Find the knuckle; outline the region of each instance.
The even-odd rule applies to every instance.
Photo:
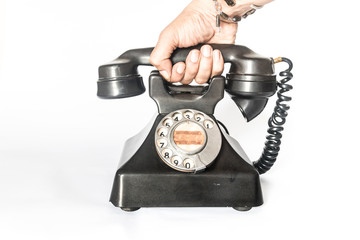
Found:
[[[193,77],[197,74],[198,70],[198,67],[196,66],[188,66],[186,69],[186,71],[188,75]]]
[[[151,64],[156,67],[160,65],[160,60],[152,53],[150,56],[149,60],[150,64]]]
[[[204,76],[203,76],[199,75],[201,76],[196,76],[195,79],[196,82],[200,84],[202,84],[208,81],[208,77]]]
[[[192,81],[194,78],[194,76],[190,76],[190,75],[186,73],[182,80],[182,82],[188,82],[188,83]]]
[[[181,81],[182,84],[186,84],[186,85],[191,83],[193,79],[192,78],[188,78],[190,79],[183,78]]]

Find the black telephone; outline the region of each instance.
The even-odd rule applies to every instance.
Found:
[[[158,71],[152,71],[149,78],[149,95],[157,104],[158,114],[154,120],[137,135],[127,140],[124,147],[119,168],[116,173],[110,199],[114,205],[126,211],[134,211],[142,207],[232,207],[237,210],[248,210],[263,203],[259,175],[269,170],[275,162],[279,149],[281,134],[289,106],[284,103],[292,99],[283,94],[293,88],[287,83],[291,78],[292,62],[286,58],[264,58],[246,47],[237,45],[213,44],[212,48],[221,50],[225,62],[232,64],[226,77],[216,76],[209,80],[207,85],[194,86],[190,85],[174,85],[164,80]],[[278,90],[278,100],[272,116],[269,120],[269,135],[262,155],[258,161],[252,163],[236,140],[229,136],[225,126],[218,121],[213,115],[216,104],[223,98],[225,90],[236,104],[246,119],[250,121],[263,111],[269,98]],[[150,65],[149,58],[153,48],[129,50],[113,61],[99,67],[98,96],[105,99],[124,98],[142,94],[145,90],[142,79],[137,70],[138,65]],[[201,45],[190,48],[176,49],[171,58],[173,63],[184,61],[189,52],[195,48],[200,49]],[[284,78],[277,83],[273,65],[281,61],[288,63],[289,68],[279,74]]]

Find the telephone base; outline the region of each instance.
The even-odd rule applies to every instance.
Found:
[[[174,170],[161,161],[156,151],[154,141],[154,135],[156,127],[163,116],[159,115],[145,139],[141,141],[141,146],[133,153],[124,152],[123,156],[122,163],[116,173],[111,195],[110,200],[115,206],[127,211],[134,211],[142,207],[232,207],[237,210],[248,210],[252,207],[262,205],[263,201],[260,183],[259,175],[252,164],[242,158],[229,142],[231,139],[222,132],[222,147],[214,163],[201,172],[193,173],[186,173]],[[126,142],[124,149],[129,149],[134,146],[138,139],[134,137]]]

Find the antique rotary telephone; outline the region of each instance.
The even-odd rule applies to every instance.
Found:
[[[260,56],[245,46],[231,45],[214,45],[212,47],[220,50],[226,62],[231,64],[230,70],[226,77],[214,76],[207,85],[194,86],[190,85],[174,85],[164,80],[158,71],[152,71],[149,78],[149,95],[157,103],[158,114],[154,120],[137,135],[127,140],[124,147],[119,167],[116,173],[110,199],[114,205],[126,211],[134,211],[142,207],[218,207],[229,206],[239,210],[248,210],[263,203],[259,175],[269,170],[274,163],[280,149],[281,134],[289,106],[284,103],[292,99],[283,94],[293,88],[287,83],[292,77],[291,71],[292,65],[291,61],[285,58],[272,59]],[[250,121],[263,111],[269,98],[277,91],[278,100],[273,114],[269,120],[269,133],[262,156],[255,163],[251,162],[237,141],[229,136],[226,129],[213,115],[216,104],[224,97],[224,90],[229,94],[247,120]],[[150,65],[149,58],[153,48],[129,50],[113,61],[99,67],[98,96],[107,99],[132,97],[141,94],[145,91],[142,79],[137,70],[138,65]],[[184,61],[189,52],[195,48],[200,49],[201,45],[190,48],[176,49],[171,58],[173,63]],[[289,68],[279,74],[285,78],[277,82],[273,67],[275,62],[288,62]]]

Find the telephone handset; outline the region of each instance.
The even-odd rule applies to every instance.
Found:
[[[225,61],[231,64],[229,72],[226,77],[218,76],[212,78],[207,85],[198,86],[186,85],[174,85],[164,80],[158,71],[152,71],[149,78],[149,95],[157,104],[158,114],[150,124],[137,135],[129,139],[125,144],[119,168],[116,173],[110,200],[115,205],[127,211],[133,211],[143,207],[206,206],[231,206],[238,210],[245,210],[263,204],[259,175],[269,170],[275,161],[278,153],[283,126],[289,107],[283,103],[292,99],[283,94],[293,88],[287,83],[292,77],[291,72],[292,62],[285,58],[274,59],[262,57],[245,46],[217,44],[211,46],[221,51]],[[261,159],[252,163],[236,140],[229,136],[226,129],[213,115],[216,104],[223,98],[225,90],[236,104],[246,119],[250,121],[263,111],[268,99],[278,90],[278,99],[273,115],[270,119],[267,141]],[[98,97],[109,99],[132,97],[143,93],[145,89],[142,79],[137,70],[138,65],[150,65],[149,58],[153,48],[129,50],[113,61],[99,67]],[[185,60],[189,52],[194,48],[201,49],[199,45],[194,47],[175,50],[171,58],[173,63]],[[280,82],[276,81],[273,64],[281,61],[288,62],[289,68],[280,74],[283,78]]]
[[[225,89],[231,96],[234,101],[241,110],[245,118],[249,121],[258,115],[266,105],[268,97],[272,95],[276,92],[276,78],[273,67],[273,62],[271,58],[265,58],[257,54],[248,48],[244,46],[224,44],[213,44],[212,47],[221,51],[225,62],[231,64],[230,70],[226,77],[226,84]],[[142,78],[138,73],[137,68],[140,65],[150,65],[149,58],[153,48],[139,49],[129,50],[113,61],[99,67],[98,96],[102,98],[122,98],[134,96],[141,94],[145,91]],[[200,49],[200,45],[194,47],[175,50],[171,58],[173,63],[185,61],[188,54],[194,48]]]

